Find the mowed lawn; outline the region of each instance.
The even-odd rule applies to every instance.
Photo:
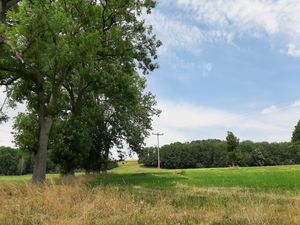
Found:
[[[50,175],[51,182],[48,182],[44,185],[30,185],[30,176],[10,177],[0,177],[0,225],[21,224],[19,225],[36,224],[59,225],[162,225],[300,225],[300,166],[255,167],[251,168],[227,168],[171,170],[141,167],[136,161],[128,161],[106,174],[98,175],[79,175],[74,178],[61,178],[57,175]]]

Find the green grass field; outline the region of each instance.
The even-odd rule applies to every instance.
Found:
[[[183,186],[198,187],[215,187],[224,188],[228,187],[245,188],[264,191],[300,192],[300,165],[286,166],[262,167],[249,167],[245,168],[241,167],[233,168],[211,168],[191,169],[175,170],[151,168],[146,168],[141,166],[135,161],[128,161],[120,164],[120,167],[116,168],[108,173],[115,175],[99,179],[92,186],[102,185],[121,186],[139,186],[149,188],[168,188],[175,187],[179,185]],[[0,183],[20,183],[29,182],[31,179],[31,175],[25,175],[23,176],[0,176]],[[59,177],[59,174],[47,174],[48,179]]]
[[[14,224],[85,225],[97,224],[102,225],[117,225],[121,224],[130,225],[194,225],[300,225],[300,166],[255,167],[251,168],[224,168],[171,170],[141,167],[136,161],[128,161],[106,174],[91,176],[87,176],[80,174],[74,180],[54,179],[43,186],[36,186],[28,184],[31,176],[5,177],[0,177],[0,224],[7,225]],[[50,179],[59,177],[57,175],[49,175]]]
[[[227,168],[210,168],[175,170],[171,170],[151,168],[143,168],[134,161],[129,161],[111,171],[117,175],[103,179],[99,179],[96,183],[96,185],[115,185],[140,186],[150,188],[167,188],[174,187],[179,185],[183,186],[200,187],[215,187],[224,188],[228,187],[245,188],[264,191],[296,192],[300,191],[300,166],[279,166],[269,167]]]
[[[31,181],[32,175],[23,175],[21,176],[0,176],[0,184],[3,183],[16,183],[14,184],[20,183],[18,184],[26,183]],[[60,176],[57,174],[47,174],[47,179],[56,178]]]

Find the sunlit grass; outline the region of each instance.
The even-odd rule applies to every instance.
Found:
[[[0,184],[3,183],[26,183],[31,181],[32,177],[32,176],[30,173],[29,175],[13,176],[0,176]],[[59,177],[59,174],[47,174],[47,179],[55,178]]]
[[[14,179],[26,181],[30,180],[30,176],[18,177],[6,177],[4,182],[0,183],[0,225],[26,225],[30,224],[65,225],[117,225],[121,224],[130,225],[262,225],[300,225],[300,186],[298,181],[300,177],[300,166],[291,166],[244,168],[195,169],[179,170],[159,170],[155,168],[142,168],[135,161],[130,161],[106,174],[62,178],[57,175],[51,175],[46,184],[36,186],[26,182],[14,184]]]
[[[183,185],[197,187],[228,187],[249,188],[259,190],[282,191],[300,191],[300,166],[296,165],[290,166],[258,167],[254,167],[216,168],[187,169],[183,170],[171,170],[152,168],[145,168],[138,165],[136,161],[131,161],[111,171],[119,175],[106,179],[102,179],[98,181],[99,184],[118,185],[124,184],[129,185],[138,185],[155,188],[156,187],[168,187],[178,185]]]

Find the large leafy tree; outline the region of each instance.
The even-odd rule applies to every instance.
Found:
[[[138,153],[144,143],[144,138],[149,135],[149,130],[151,130],[151,120],[152,116],[160,114],[158,109],[157,111],[154,107],[156,103],[153,96],[149,93],[143,94],[140,89],[144,90],[144,81],[139,81],[137,87],[131,88],[136,90],[130,90],[133,92],[130,98],[126,101],[113,105],[113,103],[107,102],[96,102],[95,106],[92,111],[90,118],[94,118],[89,126],[90,126],[90,136],[92,140],[92,145],[89,152],[88,157],[92,156],[96,159],[98,155],[99,162],[92,167],[86,169],[98,171],[101,170],[106,171],[107,164],[110,151],[113,146],[118,147],[123,147],[125,143],[129,145],[130,149]],[[90,166],[90,164],[85,163],[85,165]],[[91,160],[86,160],[87,162]]]
[[[91,102],[85,104],[79,117],[73,117],[71,113],[67,114],[62,114],[56,121],[50,135],[50,156],[53,162],[61,167],[60,169],[63,174],[73,174],[75,169],[80,168],[84,169],[89,172],[92,171],[106,171],[109,160],[109,153],[113,146],[118,147],[122,147],[125,142],[129,145],[132,150],[139,151],[143,144],[144,138],[148,135],[151,128],[151,117],[160,113],[154,107],[156,103],[153,96],[149,93],[143,94],[140,89],[144,89],[144,80],[141,78],[136,86],[130,84],[133,94],[127,101],[115,103],[110,101],[110,99],[99,98],[85,98],[86,102]],[[36,115],[32,110],[31,112],[19,114],[15,121],[14,126],[15,131],[14,135],[16,144],[23,150],[30,152],[34,152],[37,144],[38,124]]]
[[[148,135],[151,128],[151,118],[160,112],[154,108],[156,103],[153,96],[149,93],[144,93],[145,84],[145,80],[134,74],[131,81],[127,83],[122,82],[122,88],[116,93],[109,98],[102,95],[96,95],[95,91],[85,97],[85,102],[81,107],[81,114],[74,116],[73,111],[66,112],[56,123],[52,132],[51,143],[51,158],[55,163],[60,165],[62,174],[73,174],[75,169],[80,167],[88,171],[105,171],[109,157],[110,150],[114,147],[123,147],[123,143],[127,143],[132,150],[137,151],[143,146],[144,138]],[[123,92],[126,92],[125,96]]]
[[[91,84],[101,84],[101,72],[105,65],[119,65],[132,71],[139,69],[145,73],[152,70],[157,66],[151,62],[156,58],[156,47],[160,44],[151,33],[151,28],[146,26],[140,16],[144,9],[149,13],[156,3],[151,0],[118,1],[110,0],[95,1],[79,0],[74,1],[68,0],[51,1],[47,0],[24,0],[17,11],[9,13],[7,19],[10,23],[2,33],[5,41],[0,50],[4,53],[0,57],[0,74],[1,84],[10,85],[10,99],[21,102],[26,100],[30,108],[34,109],[38,118],[38,148],[35,155],[35,162],[33,176],[33,182],[38,183],[45,181],[46,164],[49,135],[55,118],[61,113],[66,90],[77,88],[77,95],[72,96],[76,102],[82,102],[83,92],[88,91]],[[75,85],[71,82],[78,82],[79,85]]]

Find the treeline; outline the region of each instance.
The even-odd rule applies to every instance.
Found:
[[[33,171],[34,157],[33,153],[28,152],[13,148],[0,146],[0,175],[20,175],[31,174]],[[54,155],[50,155],[50,156],[47,161],[47,167],[46,169],[47,173],[61,173],[62,169],[60,164],[54,162],[53,159]],[[115,160],[110,160],[110,159],[106,162],[106,166],[107,170],[109,170],[118,166],[118,162]],[[80,168],[79,171],[84,171],[89,172],[83,168]]]
[[[21,175],[26,174],[32,172],[32,166],[33,158],[31,155],[9,147],[0,147],[0,175]]]
[[[160,151],[161,167],[164,168],[199,168],[222,167],[232,166],[232,151],[228,151],[228,142],[219,140],[202,140],[200,141],[195,141],[183,143],[178,142],[161,147]],[[293,144],[288,142],[278,143],[244,141],[239,143],[239,144],[234,152],[234,165],[239,166],[264,166],[287,165],[300,163],[300,149],[297,144]],[[153,167],[157,167],[157,149],[153,147],[145,148],[139,153],[139,162],[146,166]]]

